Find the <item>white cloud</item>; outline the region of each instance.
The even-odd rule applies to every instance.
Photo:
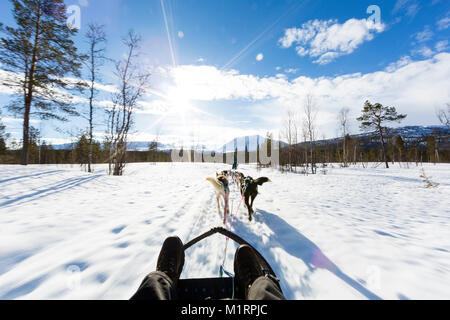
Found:
[[[395,62],[390,64],[386,69],[387,72],[392,72],[399,68],[400,68],[411,63],[412,61],[410,56],[404,56],[399,59],[399,60]]]
[[[404,124],[436,124],[434,108],[450,100],[450,53],[443,52],[421,61],[415,61],[409,56],[405,56],[382,70],[365,74],[359,73],[328,77],[313,78],[300,75],[291,80],[284,76],[262,77],[246,74],[242,74],[235,70],[221,70],[214,66],[204,65],[185,65],[161,68],[156,82],[160,87],[151,88],[162,92],[147,97],[141,104],[136,119],[148,119],[145,115],[155,116],[160,122],[154,121],[140,130],[152,132],[156,122],[164,129],[163,135],[188,138],[191,130],[201,141],[212,141],[223,142],[238,135],[252,134],[259,129],[276,131],[287,109],[299,108],[306,94],[311,93],[316,97],[321,112],[317,122],[321,132],[330,137],[335,133],[335,115],[342,106],[349,106],[354,119],[359,114],[365,100],[395,106],[400,112],[409,114]],[[214,106],[230,108],[227,114],[233,114],[233,121],[214,111]],[[244,130],[239,120],[247,120],[254,124],[253,128],[246,126]],[[110,102],[104,101],[99,103],[107,107]],[[239,108],[238,112],[234,109],[235,101]],[[185,116],[185,125],[181,120]],[[213,138],[211,132],[215,133]]]
[[[413,61],[409,56],[405,56],[395,63],[391,64],[385,71],[363,74],[358,73],[333,77],[327,77],[313,78],[301,76],[289,81],[275,77],[260,77],[242,74],[235,70],[220,70],[213,66],[200,66],[186,65],[169,68],[168,74],[173,87],[176,88],[177,93],[183,95],[187,100],[209,101],[242,99],[252,101],[271,99],[297,99],[299,95],[312,91],[317,91],[317,94],[326,93],[326,95],[333,95],[337,92],[323,92],[323,89],[333,87],[343,89],[342,84],[347,83],[361,83],[357,86],[361,91],[360,96],[364,96],[368,92],[374,92],[380,87],[389,86],[391,82],[401,83],[404,87],[409,85],[411,79],[405,75],[407,69],[410,74],[415,70],[414,78],[416,83],[423,82],[424,87],[428,85],[428,81],[423,81],[425,77],[435,76],[445,74],[450,74],[450,53],[441,53],[430,59],[419,61]],[[443,81],[442,84],[448,84],[450,80],[450,76]],[[337,90],[345,95],[352,92]],[[402,95],[401,89],[398,93],[392,92],[392,94]],[[444,88],[443,93],[449,90]]]
[[[6,118],[2,118],[1,120],[6,123],[23,123],[24,120],[20,118],[16,118],[4,117]],[[30,123],[35,124],[39,124],[41,121],[42,120],[34,119],[30,119]]]
[[[363,43],[373,39],[375,34],[383,32],[385,28],[385,24],[375,24],[372,20],[360,19],[350,19],[340,25],[336,20],[311,20],[305,23],[299,28],[292,28],[286,29],[283,37],[279,39],[279,43],[282,48],[289,48],[295,44],[296,46],[296,51],[299,56],[309,56],[316,59],[313,63],[326,64],[331,62],[340,56],[350,54],[355,50]]]
[[[442,40],[444,41],[440,41],[436,43],[435,48],[437,52],[441,52],[447,50],[448,48],[449,41],[447,40]]]
[[[86,7],[90,4],[89,3],[88,0],[80,0],[78,1],[81,6]]]
[[[295,68],[289,68],[284,71],[287,73],[295,74],[297,73],[299,69]]]
[[[299,76],[292,80],[280,74],[273,77],[259,77],[252,75],[240,74],[237,70],[222,71],[213,66],[180,66],[171,68],[168,72],[172,88],[193,106],[205,106],[208,101],[214,105],[230,101],[240,101],[246,106],[239,110],[240,114],[245,115],[245,119],[257,123],[259,128],[274,130],[280,127],[280,120],[288,109],[301,108],[301,102],[308,93],[312,93],[316,98],[321,110],[318,124],[322,133],[331,136],[335,133],[335,115],[342,106],[349,106],[355,119],[359,114],[365,100],[395,106],[400,112],[409,114],[405,124],[435,124],[434,107],[450,100],[450,53],[441,53],[421,61],[413,61],[410,56],[405,56],[388,66],[385,70],[364,74],[359,73],[343,75],[335,77],[323,77],[315,78]],[[201,115],[196,109],[193,118],[197,118],[196,128],[212,123],[219,127],[224,126],[232,128],[234,124],[225,119],[214,119],[215,115]],[[159,100],[160,105],[170,105],[169,101]],[[205,134],[206,140],[210,133],[201,131]],[[169,128],[172,124],[166,124],[164,128]],[[177,112],[167,112],[175,116]],[[177,122],[173,120],[174,128]]]
[[[414,49],[412,52],[413,54],[420,55],[426,58],[428,58],[434,55],[435,54],[434,51],[427,46],[423,46],[417,49]]]
[[[404,11],[406,16],[411,17],[409,18],[414,18],[417,13],[419,12],[420,8],[419,3],[415,0],[397,0],[397,1],[392,12],[394,14],[396,14],[400,12],[400,11]]]
[[[450,26],[450,17],[446,17],[437,21],[438,30],[445,30],[449,28]]]
[[[264,57],[265,56],[261,53],[260,53],[256,56],[256,60],[258,61],[262,61]]]
[[[431,40],[434,34],[432,31],[431,31],[429,26],[425,26],[424,30],[415,34],[414,35],[415,40],[419,43],[422,43]]]

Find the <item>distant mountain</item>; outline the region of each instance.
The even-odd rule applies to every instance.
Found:
[[[129,150],[136,151],[148,151],[149,149],[150,141],[142,141],[140,142],[129,142],[128,145],[127,149]],[[162,151],[166,151],[171,150],[175,147],[173,144],[166,144],[158,142],[158,150]]]
[[[138,142],[130,142],[128,143],[128,147],[127,149],[131,151],[148,151],[149,149],[150,141],[140,141]],[[67,143],[65,144],[53,145],[53,148],[57,150],[70,150],[74,148],[75,143]],[[170,150],[174,148],[174,145],[170,144],[158,143],[158,149],[163,151],[164,150]]]
[[[404,127],[392,128],[388,128],[385,133],[385,138],[393,137],[397,136],[401,136],[404,141],[414,141],[426,138],[426,137],[434,135],[434,136],[438,135],[442,137],[450,137],[450,127],[442,126],[406,126]],[[359,139],[363,141],[374,141],[378,144],[379,137],[378,132],[374,131],[359,134],[349,135],[355,139]],[[337,138],[315,141],[319,144],[328,143],[334,143],[342,141],[342,137]]]
[[[388,137],[396,136],[400,135],[405,140],[411,140],[420,139],[431,135],[450,136],[450,128],[443,126],[404,126],[406,127],[392,128],[388,129]],[[254,135],[252,136],[235,138],[224,145],[221,148],[213,151],[220,152],[234,152],[235,148],[239,151],[244,151],[247,145],[249,153],[257,150],[258,143],[260,145],[266,142],[266,138],[259,135]],[[128,150],[133,151],[147,151],[151,142],[149,141],[140,141],[136,142],[130,142],[128,145]],[[351,135],[354,138],[364,140],[378,139],[378,135],[377,132],[368,132],[359,134]],[[177,147],[173,144],[160,142],[158,145],[158,149],[164,151],[169,151]],[[66,144],[54,145],[53,147],[58,150],[71,150],[75,144],[71,143],[68,143]],[[320,140],[315,142],[319,144],[338,142],[342,140],[342,138],[332,138],[334,139]],[[281,147],[288,146],[285,142],[274,140],[275,143],[279,142]],[[201,146],[195,149],[208,151],[208,148]],[[302,145],[303,143],[298,144]]]

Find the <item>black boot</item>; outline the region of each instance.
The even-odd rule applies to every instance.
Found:
[[[164,273],[170,277],[174,284],[178,281],[184,265],[185,254],[183,248],[183,244],[180,238],[176,237],[170,237],[165,240],[163,245],[158,258],[156,270]]]
[[[246,299],[250,288],[254,281],[258,278],[265,275],[258,260],[257,256],[254,251],[250,246],[246,245],[241,245],[237,250],[235,255],[234,264],[234,268],[236,281],[238,286],[241,298]]]

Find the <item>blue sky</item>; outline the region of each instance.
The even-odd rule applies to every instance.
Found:
[[[163,141],[188,144],[193,141],[210,146],[219,146],[236,136],[260,134],[270,131],[282,137],[283,122],[288,110],[296,112],[300,125],[302,120],[302,105],[306,94],[313,94],[318,109],[317,124],[317,136],[333,137],[337,135],[336,115],[341,107],[350,108],[353,119],[357,117],[366,99],[397,107],[400,112],[409,114],[404,124],[437,125],[435,109],[450,101],[450,60],[449,47],[450,3],[444,0],[420,1],[415,0],[369,1],[358,0],[344,1],[317,0],[311,1],[287,0],[249,1],[235,0],[159,0],[141,1],[110,0],[67,0],[65,4],[78,6],[81,11],[81,31],[75,42],[82,49],[87,24],[94,21],[105,25],[108,36],[108,56],[119,59],[124,51],[119,39],[131,28],[142,35],[142,66],[152,71],[151,86],[136,116],[136,124],[132,139],[137,140],[149,140],[157,133]],[[87,126],[84,120],[73,118],[69,123],[43,122],[37,120],[33,123],[51,143],[66,142]],[[3,111],[4,122],[15,138],[20,139],[20,121]],[[0,1],[0,21],[8,25],[13,24],[9,1]],[[96,115],[99,125],[95,131],[100,140],[104,130],[103,107],[99,106]],[[106,65],[103,71],[103,83],[113,86],[112,65]],[[375,20],[367,10],[370,5],[378,5],[381,20]],[[106,90],[101,92],[98,100],[109,101],[111,93]],[[5,104],[11,97],[4,93],[0,97],[0,103]],[[358,124],[353,120],[352,131],[358,132]]]

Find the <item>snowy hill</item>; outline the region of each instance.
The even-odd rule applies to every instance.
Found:
[[[256,213],[253,221],[249,222],[243,205],[237,210],[241,196],[232,185],[231,206],[236,218],[232,230],[256,247],[269,262],[280,279],[282,288],[288,299],[450,299],[450,239],[448,235],[450,220],[450,164],[423,166],[426,172],[440,187],[426,190],[420,177],[420,167],[383,169],[329,168],[327,175],[313,175],[283,174],[272,169],[263,169],[259,172],[252,166],[242,165],[240,169],[247,175],[270,177],[273,182],[260,187],[260,194],[255,200]],[[212,164],[130,164],[122,178],[105,175],[106,166],[96,165],[94,174],[81,173],[78,166],[0,166],[0,299],[129,299],[146,275],[154,270],[161,245],[166,237],[175,234],[185,242],[222,223],[218,213],[213,190],[205,179],[224,167]],[[225,239],[216,234],[188,250],[182,278],[217,276],[224,252]],[[234,246],[229,243],[225,268],[233,273]]]

